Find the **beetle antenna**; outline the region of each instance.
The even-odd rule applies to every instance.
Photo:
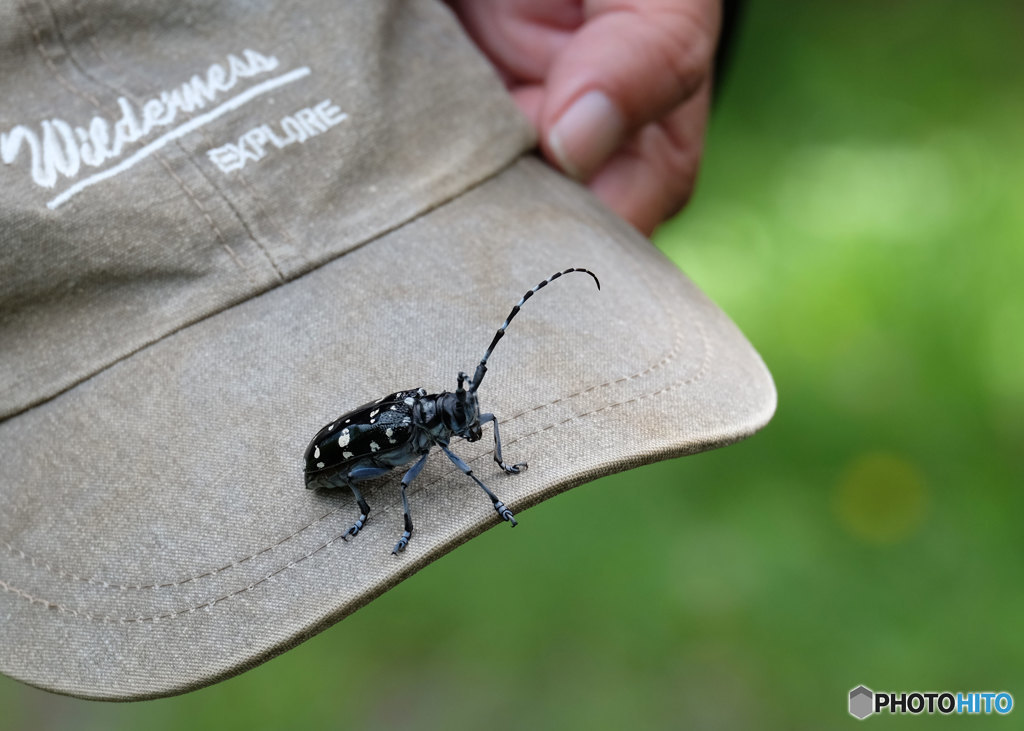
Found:
[[[469,392],[476,392],[487,370],[486,364],[495,347],[504,334],[507,328],[513,319],[518,313],[523,305],[531,296],[551,282],[566,274],[574,272],[582,272],[591,275],[600,291],[600,281],[594,273],[584,268],[570,268],[554,274],[537,285],[525,294],[513,308],[503,324],[497,331],[487,350],[476,369],[474,376],[469,388]]]

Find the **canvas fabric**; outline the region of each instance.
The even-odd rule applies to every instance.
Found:
[[[372,516],[357,538],[341,540],[359,512],[349,491],[305,490],[302,452],[318,429],[351,408],[399,389],[453,390],[458,371],[472,371],[498,326],[521,294],[555,271],[581,265],[601,276],[600,293],[586,275],[568,275],[532,298],[495,351],[479,398],[499,418],[506,461],[530,463],[521,475],[504,475],[495,464],[489,426],[479,443],[452,442],[455,449],[517,514],[562,490],[629,467],[727,444],[759,430],[775,411],[775,390],[763,361],[727,317],[643,238],[591,196],[529,154],[535,138],[488,64],[467,40],[445,6],[432,2],[101,2],[23,1],[0,5],[0,535],[0,671],[38,687],[88,698],[127,700],[182,693],[251,668],[338,621],[446,552],[501,521],[478,488],[441,455],[433,456],[408,493],[416,529],[404,554],[390,554],[403,526],[397,473],[365,486]]]

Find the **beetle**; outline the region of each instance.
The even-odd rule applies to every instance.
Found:
[[[361,511],[358,519],[342,537],[346,540],[357,535],[366,523],[370,508],[357,486],[359,482],[381,476],[400,466],[416,461],[405,473],[400,484],[404,515],[404,531],[391,553],[396,555],[408,546],[413,530],[407,494],[407,487],[420,473],[432,448],[437,447],[485,492],[499,516],[514,527],[517,522],[512,512],[449,447],[452,436],[474,442],[482,438],[482,425],[492,422],[494,435],[494,460],[505,473],[516,474],[527,467],[526,463],[508,464],[503,461],[498,423],[493,413],[480,413],[477,392],[487,371],[487,361],[513,319],[527,300],[546,285],[566,274],[580,272],[591,275],[600,291],[600,282],[594,273],[584,268],[570,268],[554,274],[537,285],[520,299],[496,333],[470,380],[465,372],[459,372],[455,392],[428,393],[422,388],[398,391],[363,405],[341,416],[320,430],[304,452],[306,489],[349,487]]]

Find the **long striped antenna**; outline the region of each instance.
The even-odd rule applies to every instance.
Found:
[[[477,390],[487,370],[486,364],[494,349],[513,319],[518,313],[525,302],[538,291],[551,282],[566,274],[574,272],[582,272],[591,276],[597,285],[598,290],[600,290],[600,281],[594,273],[584,268],[570,268],[554,274],[537,285],[525,294],[513,308],[503,324],[497,331],[487,350],[476,369],[473,379],[468,390],[471,394]]]

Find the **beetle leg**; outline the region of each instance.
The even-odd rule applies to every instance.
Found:
[[[494,508],[501,518],[511,523],[514,528],[517,524],[513,514],[493,492],[473,474],[469,466],[460,458],[456,455],[444,444],[437,444],[455,465],[468,476],[472,478],[485,492],[492,501]]]
[[[387,474],[391,468],[387,467],[375,467],[358,467],[354,468],[347,473],[347,477],[349,481],[361,481]]]
[[[401,482],[401,494],[404,510],[405,530],[392,552],[395,555],[404,550],[407,546],[413,530],[413,525],[411,517],[407,495],[407,487],[418,475],[425,463],[429,453],[422,456],[416,464],[406,472]]]
[[[519,463],[512,465],[508,465],[503,462],[500,437],[498,422],[494,415],[490,413],[480,415],[480,424],[482,425],[488,422],[493,422],[495,447],[494,458],[498,465],[507,473],[517,474],[523,469],[527,468],[527,463]]]
[[[358,480],[364,480],[384,474],[390,471],[386,468],[374,467],[357,467],[348,472],[347,479],[348,485],[352,491],[357,501],[361,514],[355,523],[342,537],[345,541],[349,535],[354,536],[363,528],[368,517],[370,509],[364,498],[354,483]]]
[[[370,511],[369,507],[358,488],[353,484],[349,485],[356,499],[361,512],[360,516],[355,523],[346,533],[342,535],[343,540],[347,540],[348,536],[355,536],[364,526]]]

